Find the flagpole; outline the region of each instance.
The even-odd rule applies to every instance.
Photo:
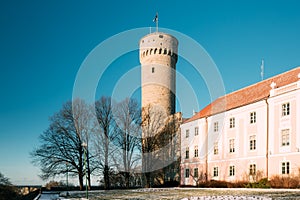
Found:
[[[158,13],[156,13],[156,19],[157,17],[156,22],[156,32],[158,32]]]
[[[264,77],[264,59],[262,59],[261,64],[261,78],[263,81]]]
[[[156,24],[156,32],[158,32],[158,12],[156,12],[155,19],[154,17],[153,22],[157,23]]]

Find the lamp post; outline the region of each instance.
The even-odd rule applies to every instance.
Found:
[[[67,170],[66,179],[67,189],[66,196],[69,196],[69,192],[68,189],[69,191],[68,178],[68,173],[69,169],[68,164],[70,163],[66,162],[66,166]]]
[[[82,146],[84,150],[84,158],[85,172],[86,186],[86,199],[88,199],[88,190],[87,175],[87,143],[83,142],[82,145]]]

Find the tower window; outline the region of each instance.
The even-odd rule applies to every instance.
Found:
[[[159,38],[163,38],[163,35],[159,35]]]
[[[152,73],[156,72],[155,71],[155,68],[153,66],[152,68]]]

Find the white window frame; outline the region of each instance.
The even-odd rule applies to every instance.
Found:
[[[286,175],[290,174],[291,170],[290,172],[291,167],[290,169],[291,166],[289,161],[284,161],[286,162],[281,162],[281,174]]]
[[[189,129],[186,129],[186,138],[190,137],[189,136]]]
[[[214,145],[214,155],[218,155],[219,151],[218,142],[215,142]]]
[[[236,166],[233,165],[229,166],[229,176],[235,176],[235,167]]]
[[[235,117],[231,117],[229,120],[229,128],[235,128]]]
[[[219,175],[219,170],[217,166],[215,167],[213,167],[213,177],[218,177]]]
[[[249,167],[249,175],[252,176],[256,175],[256,164],[250,164]]]
[[[249,150],[252,151],[256,150],[256,135],[251,135],[249,138]]]
[[[194,168],[194,178],[198,178],[199,176],[199,172],[198,168]]]
[[[229,153],[234,153],[235,151],[235,139],[231,138],[233,139],[229,139]]]
[[[189,159],[189,147],[186,147],[185,155],[185,159]]]
[[[198,152],[199,154],[198,150],[198,146],[197,144],[194,148],[194,157],[198,157]]]
[[[250,124],[252,124],[256,123],[256,112],[254,111],[255,112],[251,112],[250,115]]]
[[[190,174],[190,170],[191,169],[187,168],[185,170],[185,178],[189,178]]]
[[[282,117],[289,116],[290,114],[290,110],[291,112],[290,107],[290,102],[285,102],[287,103],[283,103],[282,106]]]
[[[197,125],[194,130],[195,130],[195,135],[194,133],[195,136],[199,135],[199,127]]]
[[[218,121],[216,122],[214,122],[214,132],[218,132],[219,130],[219,125]]]
[[[290,129],[284,129],[282,130],[281,131],[281,145],[282,147],[286,146],[290,146]]]

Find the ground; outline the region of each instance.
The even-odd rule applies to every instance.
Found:
[[[274,189],[228,189],[204,188],[173,188],[167,189],[148,189],[126,190],[121,190],[99,191],[89,191],[89,200],[106,200],[110,199],[121,200],[127,199],[128,200],[144,200],[148,199],[161,200],[171,200],[191,199],[191,197],[216,196],[238,196],[251,197],[255,196],[260,197],[265,197],[266,199],[279,200],[283,199],[288,200],[300,200],[300,190]],[[72,192],[71,194],[72,200],[78,200],[85,197],[85,192]]]

